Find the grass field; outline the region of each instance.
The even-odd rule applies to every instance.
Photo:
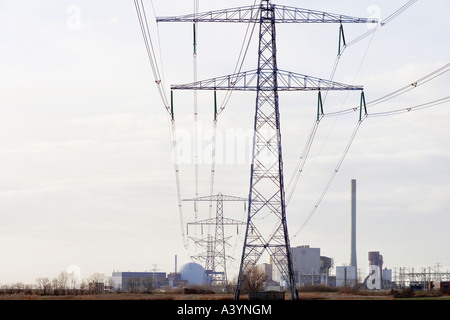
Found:
[[[178,293],[162,292],[160,293],[143,294],[121,293],[71,295],[61,295],[57,296],[51,295],[46,296],[42,295],[17,293],[18,294],[6,294],[0,295],[0,300],[218,300],[222,301],[235,299],[232,293],[212,293],[207,294],[201,293],[197,294],[189,293],[190,294]],[[299,300],[445,300],[450,301],[450,296],[441,294],[437,292],[416,292],[404,294],[402,292],[382,291],[358,291],[356,292],[342,290],[333,292],[299,292]],[[239,300],[248,300],[248,295],[243,294]],[[286,300],[290,300],[290,296],[286,294]]]

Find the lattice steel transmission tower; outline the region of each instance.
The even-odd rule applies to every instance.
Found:
[[[199,258],[205,259],[205,269],[210,277],[210,282],[213,286],[217,285],[227,288],[227,278],[226,263],[227,259],[226,250],[227,239],[225,236],[224,226],[238,225],[246,225],[246,222],[224,217],[223,211],[224,205],[224,201],[244,202],[245,203],[248,199],[232,196],[220,194],[209,196],[199,197],[191,199],[183,199],[183,201],[192,201],[196,203],[204,201],[209,202],[216,202],[216,216],[217,217],[188,223],[188,225],[213,226],[215,229],[214,236],[208,234],[206,239],[193,239],[197,243],[204,243],[207,249],[206,253]]]
[[[276,23],[337,23],[341,25],[340,36],[341,41],[343,23],[375,23],[379,21],[317,11],[276,5],[270,0],[263,0],[257,5],[234,8],[181,16],[157,18],[157,22],[212,22],[259,23],[259,44],[257,69],[182,85],[171,85],[172,90],[229,90],[256,91],[256,105],[254,127],[253,152],[251,170],[247,228],[245,237],[235,298],[239,299],[241,288],[248,274],[266,251],[289,288],[292,299],[298,298],[291,257],[286,215],[285,194],[283,176],[283,166],[278,91],[313,91],[344,90],[363,90],[363,86],[353,86],[279,69],[277,64]]]

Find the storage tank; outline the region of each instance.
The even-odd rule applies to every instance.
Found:
[[[383,269],[382,274],[382,279],[385,281],[392,281],[392,270],[390,269]]]
[[[181,280],[187,280],[189,284],[204,284],[205,282],[205,270],[202,266],[198,264],[193,262],[190,262],[183,265],[180,270]]]

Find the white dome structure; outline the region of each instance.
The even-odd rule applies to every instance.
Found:
[[[204,284],[205,280],[205,270],[202,266],[198,264],[193,262],[190,262],[183,265],[180,270],[181,280],[187,280],[189,284]]]

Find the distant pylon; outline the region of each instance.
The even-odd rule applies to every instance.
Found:
[[[183,201],[194,201],[195,203],[203,201],[216,202],[216,217],[189,223],[187,225],[207,225],[216,227],[215,228],[214,238],[212,235],[208,234],[206,239],[201,240],[195,239],[193,240],[197,243],[203,243],[207,248],[206,253],[199,256],[193,257],[196,259],[205,259],[205,269],[210,278],[209,280],[212,286],[221,286],[226,289],[228,284],[226,266],[227,268],[226,241],[224,226],[227,225],[245,225],[246,222],[225,218],[223,213],[224,201],[246,201],[248,199],[224,195],[220,193],[212,196],[199,197],[191,199],[183,199]]]

